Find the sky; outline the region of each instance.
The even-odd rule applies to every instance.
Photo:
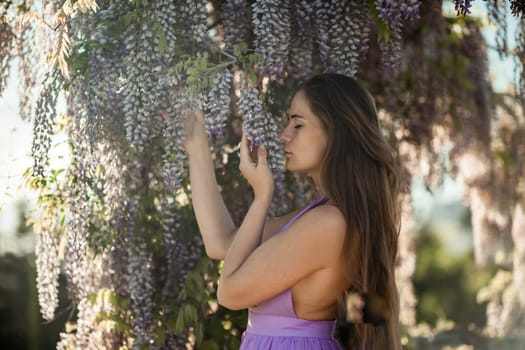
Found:
[[[30,198],[34,202],[35,194],[24,189],[22,175],[26,169],[32,165],[30,154],[31,150],[32,128],[28,121],[22,121],[18,112],[19,98],[17,85],[18,77],[15,69],[11,69],[11,75],[6,89],[0,98],[0,116],[2,123],[0,130],[0,253],[17,248],[11,247],[6,235],[11,235],[15,226],[16,200]],[[501,59],[495,50],[489,48],[494,46],[494,28],[488,26],[482,31],[489,45],[488,53],[490,73],[494,90],[500,92],[505,91],[513,84],[515,63],[512,58]],[[429,205],[423,204],[443,201],[460,200],[462,190],[461,185],[447,180],[445,187],[435,198],[422,188],[415,188],[413,194],[415,203],[420,203],[417,208],[417,214],[423,219],[431,215],[433,204]],[[472,15],[481,17],[484,21],[488,23],[484,2],[473,2]],[[510,47],[515,47],[514,36],[518,21],[509,14],[508,37]],[[55,140],[60,145],[54,147],[52,159],[57,159],[58,155],[68,153],[63,141]],[[449,2],[444,9],[452,14],[454,10]],[[16,68],[16,63],[11,65]]]
[[[18,112],[19,108],[18,76],[15,68],[17,64],[12,62],[11,74],[6,89],[0,99],[0,119],[2,123],[0,129],[0,253],[8,251],[17,251],[30,249],[32,242],[26,239],[23,243],[8,238],[13,235],[17,223],[17,201],[24,201],[34,208],[37,195],[28,189],[22,174],[34,164],[31,157],[32,127],[30,121],[22,120]],[[66,166],[63,156],[68,154],[68,148],[63,135],[54,137],[52,150],[49,154],[54,166]],[[65,104],[63,99],[56,108],[61,113],[65,112]]]
[[[22,183],[22,173],[33,163],[29,156],[31,147],[32,132],[30,123],[21,120],[18,111],[19,100],[14,69],[13,69],[6,89],[0,99],[0,116],[2,123],[0,131],[0,232],[5,232],[10,225],[6,225],[6,216],[10,217],[14,209],[13,204],[17,198],[23,197],[27,194],[19,190]]]

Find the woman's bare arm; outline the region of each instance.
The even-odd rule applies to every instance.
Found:
[[[230,214],[225,204],[221,194],[216,180],[213,162],[204,125],[204,118],[200,110],[187,117],[185,128],[186,138],[184,144],[189,160],[190,181],[192,194],[192,203],[201,235],[204,243],[207,255],[213,259],[223,259],[230,245],[236,229]]]
[[[235,225],[220,193],[216,178],[207,136],[205,132],[203,114],[199,111],[187,117],[185,128],[186,138],[184,144],[189,160],[190,181],[192,193],[192,203],[198,224],[204,243],[207,255],[212,259],[223,260],[238,229]],[[270,238],[276,231],[293,217],[300,210],[297,210],[281,217],[266,220],[263,230],[262,243]]]
[[[260,204],[254,203],[249,219],[242,223],[227,254],[219,282],[218,293],[219,304],[231,309],[240,310],[260,303],[274,296],[295,285],[302,280],[321,270],[340,270],[339,265],[341,261],[340,255],[346,232],[346,222],[340,211],[335,207],[327,205],[316,207],[310,210],[303,215],[288,228],[259,245],[255,244],[257,237],[257,226],[264,215],[265,203]],[[248,254],[239,255],[251,249]],[[234,261],[227,261],[232,257]],[[328,291],[326,295],[332,295]]]
[[[239,229],[238,233],[233,240],[226,254],[223,267],[219,281],[219,288],[217,292],[217,296],[220,303],[224,302],[223,301],[221,285],[226,280],[240,268],[247,258],[262,242],[267,217],[267,213],[271,202],[274,188],[273,176],[267,162],[267,153],[265,148],[258,148],[257,153],[257,162],[254,162],[249,153],[247,136],[243,133],[240,149],[240,171],[250,184],[254,192],[254,199]]]

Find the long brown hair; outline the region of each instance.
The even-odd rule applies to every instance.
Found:
[[[304,93],[311,110],[321,121],[328,135],[328,146],[321,167],[321,179],[323,188],[334,201],[345,217],[347,224],[347,231],[343,248],[344,257],[348,263],[346,272],[349,283],[349,291],[368,294],[382,298],[386,302],[388,316],[385,324],[375,325],[367,323],[345,324],[347,345],[349,349],[391,349],[396,350],[401,348],[398,331],[398,299],[395,278],[395,263],[399,230],[398,182],[398,173],[394,153],[382,134],[374,101],[369,92],[356,80],[346,76],[337,74],[320,74],[309,79],[300,86],[298,90]],[[346,309],[339,312],[339,322],[346,322]]]

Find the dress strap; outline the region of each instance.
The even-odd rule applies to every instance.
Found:
[[[318,205],[321,204],[325,203],[328,199],[325,195],[323,195],[311,203],[303,209],[297,214],[289,221],[275,233],[279,233],[285,230],[294,222],[305,213],[309,210]]]

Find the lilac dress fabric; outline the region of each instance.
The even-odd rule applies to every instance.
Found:
[[[340,348],[332,336],[332,331],[335,321],[330,320],[322,321],[311,321],[298,318],[294,311],[292,299],[292,290],[288,289],[282,293],[249,309],[249,315],[247,328],[242,338],[240,350],[339,350]],[[327,198],[322,196],[304,209],[276,232],[278,233],[284,231],[296,220],[307,211],[319,204],[326,202]]]

